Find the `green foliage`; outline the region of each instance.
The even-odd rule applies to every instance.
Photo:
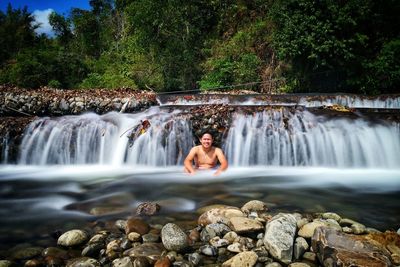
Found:
[[[273,35],[274,46],[281,59],[291,62],[292,66],[291,73],[287,74],[294,79],[301,80],[300,89],[316,91],[321,90],[346,90],[357,91],[365,80],[365,66],[369,65],[382,45],[382,40],[381,32],[386,32],[385,38],[392,38],[399,34],[398,27],[387,23],[389,21],[395,22],[393,9],[399,11],[399,4],[392,1],[377,2],[370,0],[361,2],[356,0],[344,1],[320,1],[304,0],[296,1],[292,0],[286,1],[275,1],[270,13],[271,18],[275,23],[276,28]],[[389,5],[393,10],[389,10]]]
[[[90,87],[112,88],[127,87],[160,91],[188,90],[200,88],[204,90],[218,87],[231,88],[236,84],[252,84],[244,88],[267,92],[328,92],[337,91],[360,92],[369,94],[398,92],[400,85],[400,47],[400,2],[395,0],[338,1],[290,0],[264,1],[202,0],[194,1],[172,0],[89,0],[90,10],[73,8],[68,16],[52,13],[49,20],[56,34],[55,38],[35,34],[34,18],[26,9],[13,9],[10,4],[6,12],[0,12],[0,84],[9,83],[30,88],[48,85],[59,88]]]
[[[376,59],[371,61],[367,61],[365,65],[367,73],[365,80],[362,84],[361,89],[364,93],[370,93],[377,94],[383,92],[389,93],[393,93],[398,92],[400,83],[400,39],[396,39],[388,42],[389,43],[384,44]]]
[[[27,6],[22,9],[13,9],[10,3],[9,4],[6,13],[0,12],[0,65],[5,63],[5,61],[11,58],[17,53],[23,49],[27,48],[33,45],[35,40],[35,35],[34,31],[37,26],[33,23],[34,19],[32,15],[27,11]]]
[[[50,82],[49,80],[48,86],[51,88],[62,88],[62,84],[57,80],[51,80]]]
[[[217,38],[211,49],[211,56],[207,59],[203,65],[205,72],[199,83],[202,90],[239,84],[259,82],[261,79],[261,69],[266,65],[263,64],[264,54],[257,48],[267,46],[267,38],[268,30],[266,21],[259,20],[247,25],[242,25],[238,31],[222,42]]]

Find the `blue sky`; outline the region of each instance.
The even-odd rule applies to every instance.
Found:
[[[48,22],[48,16],[53,10],[60,14],[68,15],[71,8],[75,7],[83,9],[90,9],[89,0],[0,0],[0,9],[4,12],[6,9],[9,1],[14,9],[18,8],[22,8],[27,5],[29,11],[34,15],[36,22],[40,23],[41,27],[35,31],[38,33],[45,33],[49,35],[53,35],[51,27]]]

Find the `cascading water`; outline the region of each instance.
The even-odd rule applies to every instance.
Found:
[[[390,168],[400,167],[400,159],[398,155],[400,145],[399,124],[381,124],[373,125],[363,120],[350,121],[345,119],[334,119],[326,120],[321,117],[317,117],[306,111],[292,113],[285,109],[280,110],[271,110],[251,115],[236,114],[227,137],[225,148],[227,157],[233,165],[239,166],[260,165],[293,166],[320,166],[343,167],[367,167]]]
[[[321,95],[317,96],[291,95],[286,95],[282,96],[278,95],[266,95],[238,96],[220,95],[216,97],[212,95],[197,95],[191,97],[183,98],[180,96],[164,96],[158,99],[159,105],[203,105],[204,103],[211,104],[243,105],[287,105],[301,105],[307,107],[316,107],[336,105],[340,105],[352,108],[373,108],[396,109],[400,109],[400,97],[395,95],[391,96],[374,97],[366,97],[355,95],[329,95],[325,96]]]
[[[193,143],[189,125],[184,118],[174,121],[179,112],[171,113],[160,113],[158,108],[152,108],[148,112],[137,114],[127,114],[111,113],[101,116],[94,114],[87,114],[79,116],[65,116],[57,119],[43,118],[31,123],[27,130],[21,146],[20,164],[32,164],[36,165],[55,164],[67,165],[72,164],[102,164],[119,166],[123,164],[139,164],[157,166],[161,166],[181,164],[184,156]],[[150,127],[145,134],[139,135],[130,143],[127,137],[135,125],[140,125],[141,119],[152,117]]]
[[[400,149],[400,133],[398,124],[373,124],[361,119],[354,120],[340,119],[328,119],[316,116],[306,111],[292,111],[286,108],[269,110],[251,115],[235,113],[230,130],[223,145],[226,155],[231,166],[248,166],[252,165],[269,166],[309,166],[390,168],[400,168],[400,159],[397,154]],[[135,114],[110,113],[102,116],[87,114],[79,116],[67,116],[56,119],[42,118],[32,123],[27,130],[21,146],[20,164],[44,165],[49,164],[99,164],[119,166],[124,165],[168,166],[181,164],[194,142],[189,120],[180,111],[170,112],[162,111],[158,108],[152,108],[148,112]],[[131,143],[127,137],[132,126],[139,125],[141,120],[150,117],[151,125],[145,134],[138,135]]]

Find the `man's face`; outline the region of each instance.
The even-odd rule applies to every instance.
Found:
[[[212,146],[212,142],[213,140],[211,135],[209,134],[205,134],[201,137],[200,141],[203,147],[206,148],[210,148]]]

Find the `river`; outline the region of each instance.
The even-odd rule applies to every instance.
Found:
[[[251,115],[238,113],[233,116],[231,126],[222,145],[230,165],[229,169],[219,177],[213,176],[211,172],[201,172],[194,176],[182,174],[182,161],[195,140],[190,130],[190,121],[183,115],[185,107],[179,106],[172,113],[158,106],[137,114],[110,113],[103,115],[89,114],[51,118],[39,118],[27,128],[17,165],[5,163],[0,167],[0,242],[3,249],[19,243],[28,242],[35,245],[54,245],[53,232],[111,223],[117,219],[123,219],[134,214],[135,209],[141,202],[154,201],[161,205],[161,214],[148,219],[151,223],[164,223],[175,220],[184,221],[194,224],[197,209],[209,204],[224,204],[240,206],[249,200],[256,199],[266,202],[273,214],[281,211],[308,213],[332,211],[380,230],[397,230],[400,225],[400,156],[400,134],[398,122],[383,121],[373,122],[364,119],[330,118],[313,114],[307,111],[292,111],[284,108],[255,113]],[[151,127],[132,142],[127,136],[131,127],[144,119],[151,119]]]

